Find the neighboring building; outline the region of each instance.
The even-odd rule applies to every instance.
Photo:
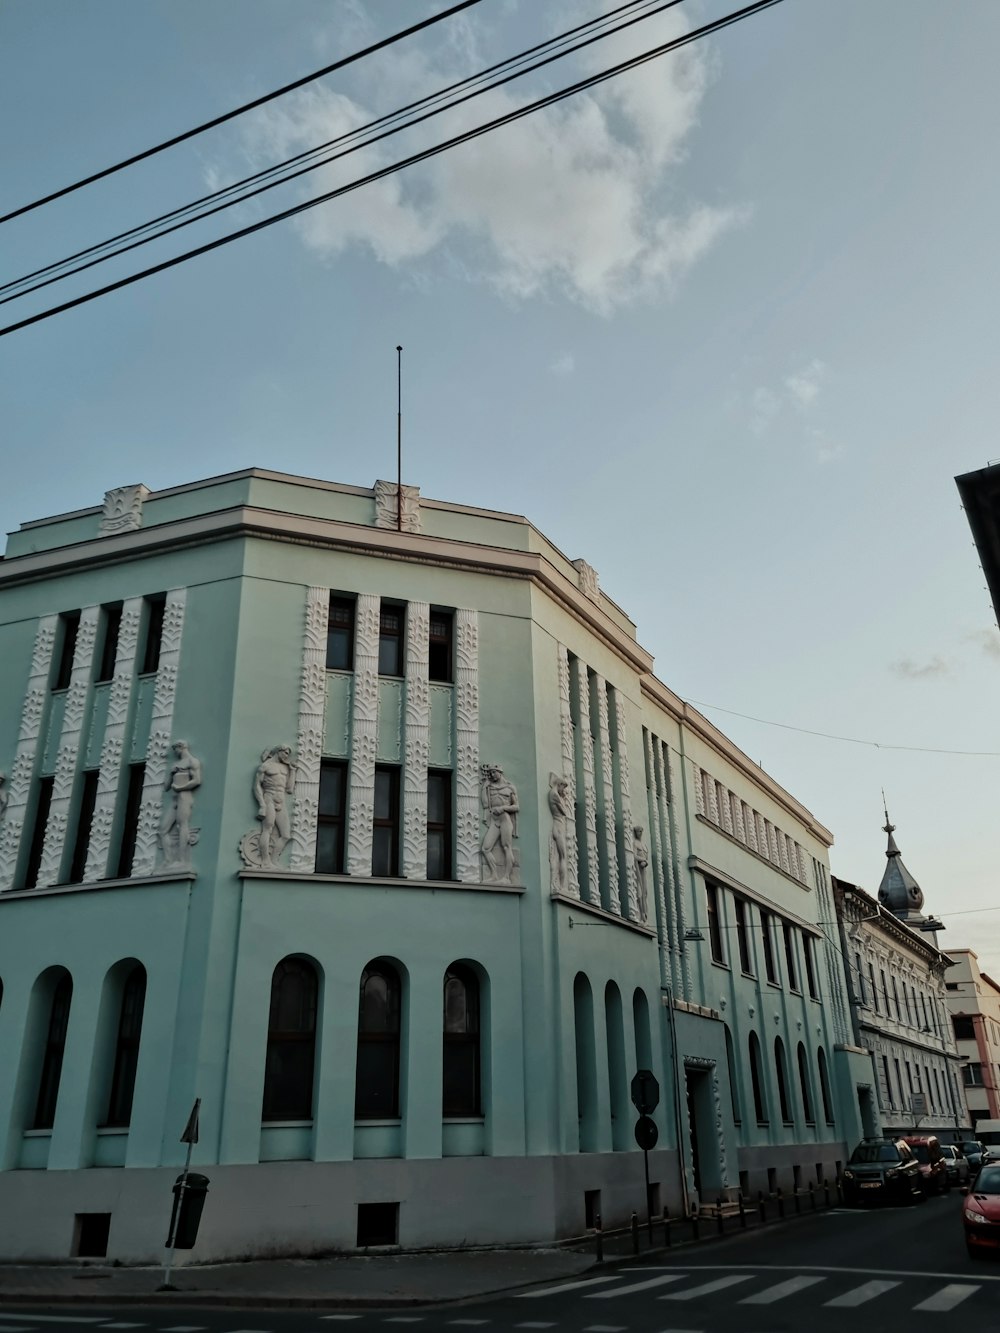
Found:
[[[957,477],[956,482],[978,552],[998,620],[1000,620],[1000,464],[994,464],[982,469]]]
[[[870,1051],[875,1099],[866,1107],[865,1134],[934,1133],[952,1142],[969,1124],[959,1073],[960,1063],[946,1005],[945,974],[951,960],[935,945],[941,922],[923,915],[923,892],[903,863],[887,816],[887,863],[876,899],[854,884],[834,878],[834,892],[845,959],[849,970],[852,1009],[857,1043]]]
[[[968,948],[949,950],[952,965],[946,973],[947,1002],[962,1067],[966,1099],[974,1131],[978,1121],[1000,1120],[1000,985],[980,969],[977,954]]]
[[[381,481],[371,490],[251,470],[154,493],[136,485],[107,493],[104,505],[23,525],[0,562],[0,766],[10,775],[0,828],[0,1259],[95,1255],[146,1263],[161,1257],[170,1189],[184,1155],[179,1138],[195,1097],[203,1103],[193,1166],[212,1180],[196,1255],[200,1261],[398,1243],[405,1246],[528,1242],[580,1234],[598,1210],[608,1226],[643,1208],[643,1166],[628,1089],[636,1069],[650,1068],[660,1082],[651,1200],[676,1212],[740,1187],[749,1192],[833,1175],[861,1133],[858,1085],[869,1081],[867,1056],[854,1047],[829,881],[827,829],[705,719],[656,679],[630,619],[601,591],[591,566],[567,559],[522,517],[435,501]]]

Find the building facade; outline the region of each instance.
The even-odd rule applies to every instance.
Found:
[[[977,955],[971,948],[949,950],[951,964],[946,973],[947,1002],[961,1064],[966,1099],[974,1135],[976,1126],[980,1121],[1000,1121],[1000,985],[980,969]]]
[[[869,1062],[854,1040],[828,867],[829,831],[657,677],[631,623],[584,561],[569,561],[524,518],[425,498],[381,481],[371,490],[251,470],[155,493],[135,485],[108,492],[103,505],[21,526],[0,565],[0,926],[0,1162],[6,1206],[0,1219],[0,1258],[55,1258],[99,1252],[128,1263],[158,1259],[190,1105],[202,1099],[194,1167],[212,1180],[196,1257],[205,1260],[390,1245],[519,1243],[580,1234],[598,1212],[612,1226],[646,1203],[628,1087],[637,1069],[651,1069],[660,1087],[650,1204],[678,1212],[727,1194],[832,1177],[858,1137]]]
[[[961,1061],[954,1040],[946,1000],[945,975],[951,960],[935,945],[941,922],[923,915],[923,892],[902,861],[887,817],[887,863],[876,899],[854,884],[835,878],[834,891],[844,958],[847,965],[856,1042],[871,1052],[871,1092],[865,1107],[864,1123],[866,1135],[936,1134],[950,1142],[962,1137],[969,1124],[960,1075]]]

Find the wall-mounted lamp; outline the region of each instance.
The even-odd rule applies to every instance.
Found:
[[[705,937],[702,931],[697,927],[692,927],[685,930],[683,937],[684,942],[699,942],[704,941]]]

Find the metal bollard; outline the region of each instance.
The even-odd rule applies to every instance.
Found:
[[[824,1177],[823,1184],[825,1202],[825,1206],[828,1210],[831,1205],[830,1189],[828,1180]]]
[[[776,1191],[778,1214],[780,1219],[784,1219],[785,1215],[784,1199],[782,1191],[779,1186]]]
[[[724,1220],[722,1208],[723,1206],[723,1199],[721,1195],[717,1197],[717,1231],[720,1236],[724,1235]]]
[[[747,1225],[747,1220],[744,1199],[742,1192],[740,1192],[738,1201],[739,1205],[739,1217],[741,1229],[746,1229]]]
[[[664,1243],[666,1248],[671,1248],[671,1220],[666,1205],[663,1210]]]
[[[760,1223],[763,1224],[766,1222],[766,1211],[763,1191],[758,1191],[758,1208]]]
[[[633,1254],[639,1256],[639,1231],[637,1215],[633,1209],[630,1224],[633,1250]]]
[[[598,1264],[603,1263],[604,1256],[603,1251],[603,1235],[601,1217],[598,1211],[595,1215],[596,1251],[596,1261]]]
[[[693,1211],[691,1215],[692,1239],[696,1242],[699,1238],[699,1216],[697,1211]]]
[[[810,1181],[809,1186],[809,1194],[811,1211],[815,1211],[817,1206],[813,1182]]]
[[[801,1208],[800,1191],[796,1187],[793,1191],[794,1202],[796,1215],[801,1215]]]

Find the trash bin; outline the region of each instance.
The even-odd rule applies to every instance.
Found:
[[[192,1249],[195,1243],[210,1179],[198,1173],[182,1173],[177,1179],[173,1187],[174,1201],[166,1246],[176,1249]]]

